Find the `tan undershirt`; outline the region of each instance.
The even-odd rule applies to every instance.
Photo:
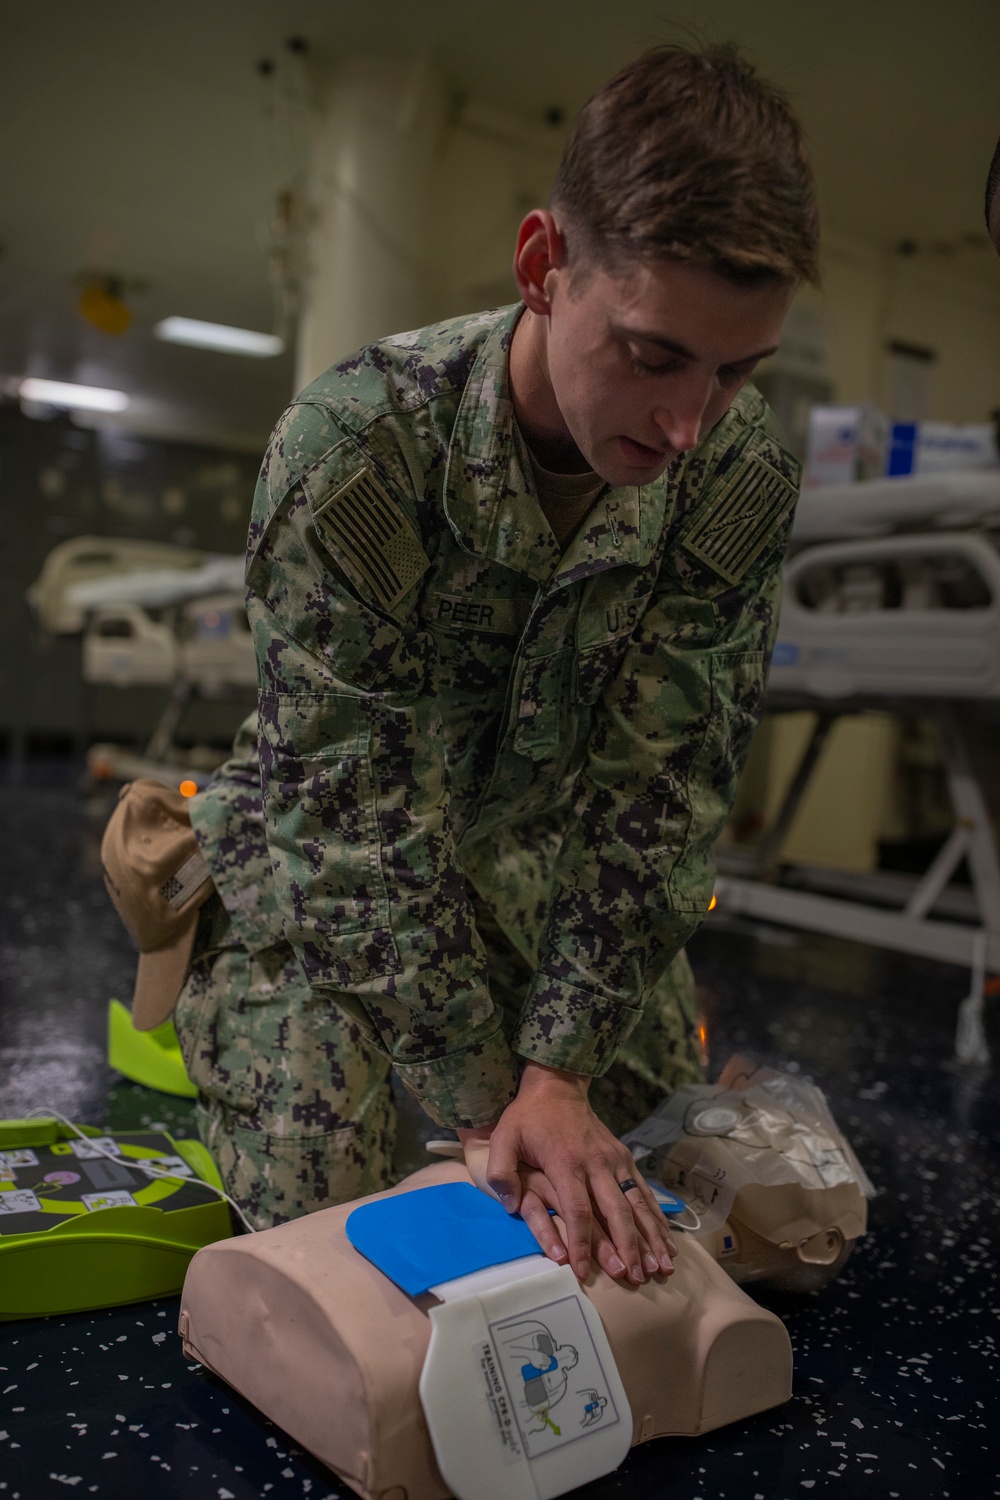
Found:
[[[598,496],[605,487],[605,483],[595,471],[590,470],[575,474],[556,473],[545,469],[538,463],[533,454],[529,455],[540,505],[553,532],[561,547],[565,547],[591,509]]]

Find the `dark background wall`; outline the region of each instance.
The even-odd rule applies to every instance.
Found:
[[[32,616],[24,595],[52,548],[69,537],[84,534],[163,541],[220,553],[243,553],[259,456],[78,428],[65,414],[41,421],[25,416],[17,406],[0,407],[0,750],[11,756],[42,750],[82,749],[97,739],[142,745],[165,704],[166,690],[88,685],[81,676],[81,637],[46,637]],[[194,704],[185,714],[179,738],[225,744],[246,711],[245,703],[218,702]]]

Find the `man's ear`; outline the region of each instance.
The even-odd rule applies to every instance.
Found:
[[[522,299],[529,310],[539,316],[546,317],[550,314],[554,279],[551,273],[563,271],[566,266],[566,247],[564,237],[551,213],[545,209],[533,209],[523,220],[519,229],[513,267],[514,276]]]

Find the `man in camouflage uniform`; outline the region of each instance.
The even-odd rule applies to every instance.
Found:
[[[547,209],[526,216],[514,260],[522,304],[379,341],[326,372],[290,406],[272,438],[258,487],[248,549],[248,605],[258,653],[261,808],[250,739],[192,812],[231,925],[216,907],[176,1017],[213,1147],[262,1218],[299,1211],[383,1184],[389,1148],[388,1065],[435,1120],[458,1131],[476,1179],[522,1213],[554,1259],[568,1258],[545,1209],[558,1208],[578,1275],[594,1253],[608,1272],[638,1281],[671,1265],[663,1222],[629,1155],[593,1113],[606,1074],[631,1077],[638,1107],[696,1073],[690,976],[682,951],[712,896],[711,847],[730,803],[759,705],[777,613],[779,568],[799,478],[747,376],[776,340],[797,281],[815,270],[815,207],[798,130],[783,101],[732,56],[665,49],[627,68],[585,107]],[[672,149],[685,164],[664,209]],[[600,162],[593,143],[619,139],[619,158]],[[635,144],[668,131],[649,164]]]
[[[390,1085],[391,1061],[342,1010],[314,996],[282,929],[264,829],[255,712],[239,729],[229,761],[189,807],[199,846],[210,864],[219,900],[207,902],[200,921],[196,958],[174,1014],[189,1072],[200,1088],[196,1109],[200,1134],[219,1165],[228,1189],[258,1228],[385,1188],[391,1180],[396,1121]],[[649,1112],[668,1090],[701,1077],[694,1031],[694,983],[683,952],[671,966],[605,1075],[595,1079],[589,1096],[599,1115],[619,1133]],[[489,955],[490,987],[510,1013],[530,974],[526,961],[479,904],[476,918]],[[503,872],[514,900],[525,895],[533,871],[528,849],[523,857],[508,861]]]

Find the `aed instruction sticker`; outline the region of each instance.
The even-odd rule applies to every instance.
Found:
[[[114,1155],[120,1155],[120,1147],[112,1136],[81,1139],[77,1138],[69,1142],[71,1151],[78,1159],[85,1160],[97,1158],[109,1152]]]
[[[86,1206],[88,1210],[93,1211],[122,1206],[138,1206],[132,1194],[123,1190],[83,1194],[80,1199]]]
[[[8,1214],[31,1213],[41,1211],[41,1206],[35,1193],[26,1189],[0,1191],[0,1214]]]
[[[0,1170],[13,1170],[26,1167],[37,1166],[39,1162],[36,1152],[28,1148],[7,1151],[0,1151]]]
[[[178,1155],[144,1158],[141,1163],[142,1167],[150,1167],[177,1177],[193,1177],[192,1168]]]
[[[620,1420],[603,1366],[578,1297],[569,1296],[488,1325],[507,1399],[528,1459],[535,1459],[588,1435],[592,1430],[610,1428]]]

